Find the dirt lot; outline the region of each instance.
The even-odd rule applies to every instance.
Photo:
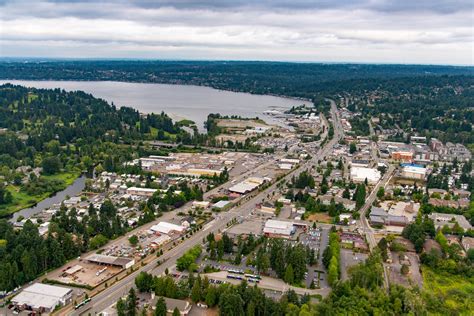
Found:
[[[309,221],[313,221],[327,223],[332,223],[332,217],[331,217],[326,213],[316,213],[308,216],[307,220]]]
[[[82,261],[78,264],[83,268],[77,272],[72,275],[68,275],[64,272],[68,269],[64,269],[64,271],[57,270],[49,275],[47,279],[56,280],[65,283],[71,283],[84,285],[88,285],[94,287],[98,285],[108,279],[119,273],[122,269],[118,267],[107,266],[103,266],[91,263],[84,261]],[[106,267],[107,269],[97,275],[98,272]]]
[[[226,119],[220,119],[222,120],[218,120],[217,125],[218,127],[229,128],[233,128],[244,129],[248,127],[252,128],[253,127],[267,127],[268,125],[262,122],[261,122],[254,120],[246,120]]]
[[[215,137],[218,142],[222,142],[231,141],[235,143],[236,142],[240,142],[242,143],[246,141],[246,139],[250,137],[250,136],[238,134],[226,135],[228,134],[221,134]]]

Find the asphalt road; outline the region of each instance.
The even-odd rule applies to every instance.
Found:
[[[374,232],[367,219],[366,216],[367,211],[369,210],[376,198],[376,195],[380,187],[385,187],[393,175],[395,168],[393,165],[389,165],[388,169],[381,180],[377,184],[374,188],[369,196],[367,197],[366,202],[360,211],[360,218],[357,222],[357,226],[365,233],[369,248],[372,251],[377,245],[374,235]],[[386,266],[384,264],[384,285],[387,289],[389,284],[388,281],[389,280]]]

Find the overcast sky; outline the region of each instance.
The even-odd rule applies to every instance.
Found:
[[[0,30],[0,56],[5,57],[136,58],[171,59],[210,59],[298,61],[454,64],[473,65],[474,51],[474,13],[472,0],[360,0],[292,0],[262,1],[254,0],[196,1],[186,0],[164,1],[159,0],[101,1],[21,1],[0,0],[1,25]]]

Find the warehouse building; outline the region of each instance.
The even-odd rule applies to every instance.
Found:
[[[246,180],[239,183],[229,188],[229,191],[232,192],[240,194],[245,194],[254,190],[264,183],[265,181],[266,180],[262,178],[252,177]]]
[[[367,178],[367,180],[369,184],[373,184],[377,183],[380,179],[381,177],[381,173],[377,169],[361,167],[352,167],[350,172],[351,178],[354,182],[364,182]]]
[[[159,247],[169,242],[172,239],[167,235],[162,235],[156,238],[151,242],[153,248],[154,247]]]
[[[180,225],[173,224],[168,222],[159,222],[159,223],[155,225],[150,228],[154,233],[165,234],[167,235],[176,233],[181,234],[185,232],[186,228]]]
[[[284,238],[291,238],[291,237],[295,232],[295,227],[293,223],[291,222],[282,221],[274,220],[268,220],[265,224],[263,232],[267,237]]]
[[[427,169],[421,166],[422,165],[408,164],[404,164],[406,165],[402,165],[402,169],[401,176],[404,178],[421,180],[425,179]]]
[[[130,258],[120,257],[111,256],[99,254],[93,254],[85,258],[86,261],[97,264],[102,265],[114,266],[119,267],[123,269],[127,269],[131,267],[135,264],[135,260]]]
[[[212,205],[212,209],[222,210],[223,209],[232,202],[229,201],[227,200],[221,200]]]
[[[157,191],[156,189],[146,188],[135,187],[131,187],[126,190],[126,194],[140,196],[149,197],[153,196],[153,194]]]
[[[39,283],[36,283],[26,288],[11,300],[12,304],[19,310],[31,310],[43,313],[50,313],[58,306],[62,306],[67,304],[71,301],[73,292],[72,289]]]

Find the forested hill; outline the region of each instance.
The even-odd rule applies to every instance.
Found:
[[[173,124],[172,120],[164,114],[141,117],[138,111],[127,107],[123,107],[119,109],[103,100],[95,98],[91,95],[80,91],[68,92],[58,89],[50,90],[29,88],[7,84],[0,86],[0,127],[13,131],[25,133],[28,137],[27,144],[34,146],[37,150],[41,150],[43,145],[52,140],[58,140],[61,146],[81,139],[94,141],[105,140],[117,142],[120,137],[124,140],[138,138],[145,133],[149,133],[151,128],[161,129],[169,133],[179,133],[179,128]]]
[[[80,60],[14,61],[2,60],[0,64],[0,79],[47,80],[105,80],[139,82],[148,82],[203,85],[226,90],[249,92],[259,94],[274,94],[312,98],[316,92],[321,92],[332,88],[340,90],[371,84],[376,79],[390,79],[403,77],[460,76],[474,76],[474,67],[406,65],[344,64],[300,63],[274,62],[218,61],[134,61]]]

